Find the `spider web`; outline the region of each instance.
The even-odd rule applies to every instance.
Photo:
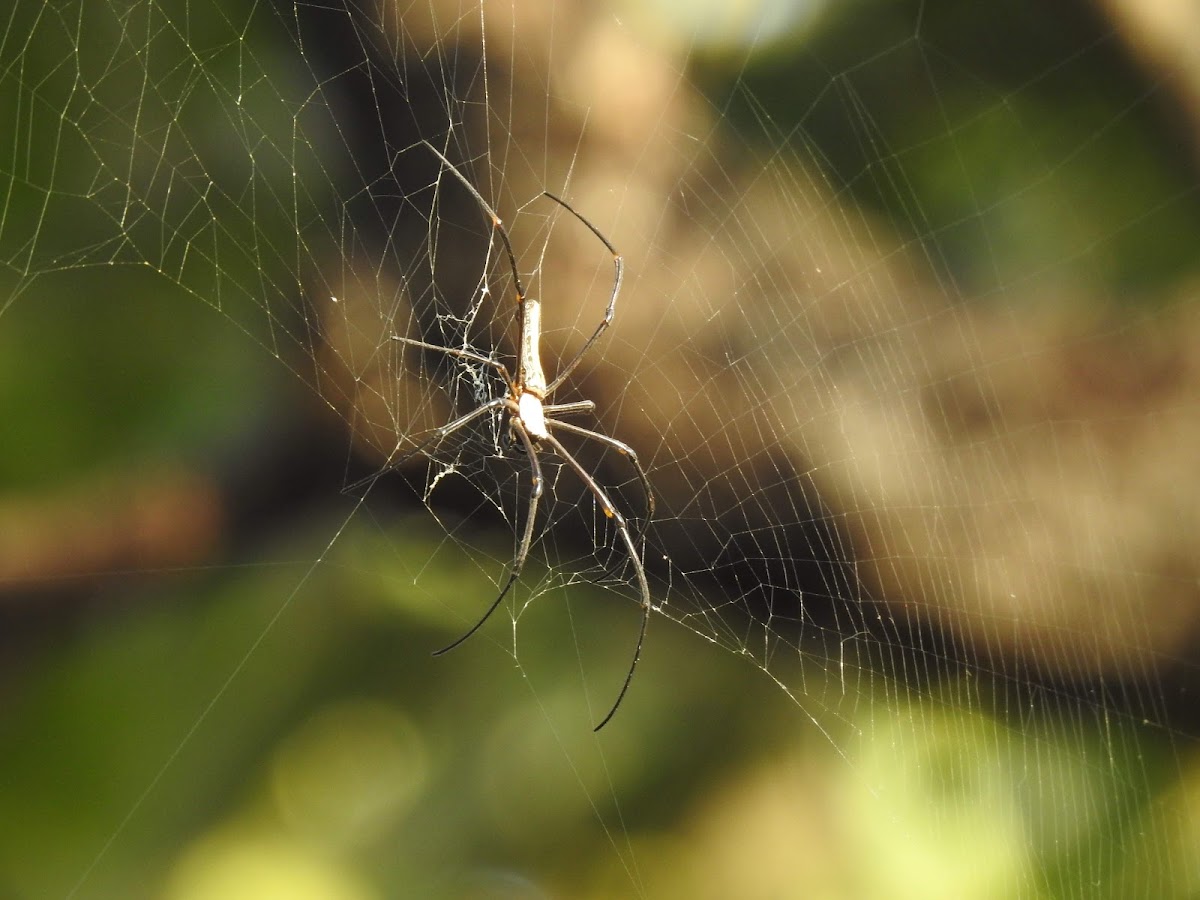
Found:
[[[12,730],[3,741],[7,817],[0,882],[21,894],[194,897],[311,889],[326,897],[538,890],[581,896],[1186,896],[1200,886],[1195,654],[1200,588],[1195,457],[1200,418],[1195,291],[1197,83],[1187,66],[1185,21],[1165,28],[1127,4],[959,13],[931,3],[826,8],[766,4],[752,20],[570,4],[21,3],[0,30],[0,95],[11,137],[0,157],[6,421],[3,575],[14,648]],[[562,196],[625,254],[626,274],[613,325],[551,400],[597,404],[569,420],[632,445],[648,472],[657,505],[642,542],[654,607],[641,666],[614,721],[593,737],[630,664],[640,615],[633,565],[595,498],[560,458],[539,454],[546,486],[524,575],[472,642],[435,661],[427,655],[473,625],[506,581],[529,511],[530,463],[500,410],[434,441],[433,430],[506,392],[497,372],[475,359],[394,342],[395,334],[501,362],[515,373],[519,326],[509,263],[486,215],[423,141],[440,148],[504,220],[528,291],[543,301],[542,359],[552,380],[598,325],[612,286],[611,255],[543,190]],[[647,503],[629,460],[597,443],[563,439],[640,533]]]

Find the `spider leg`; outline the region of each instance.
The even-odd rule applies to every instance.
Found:
[[[551,393],[566,380],[592,346],[609,326],[614,318],[617,299],[620,291],[623,274],[623,260],[621,255],[612,244],[600,231],[596,226],[564,200],[549,192],[543,191],[544,195],[564,208],[583,224],[600,240],[613,256],[614,266],[614,282],[605,313],[600,323],[572,359],[563,366],[546,390],[547,395]]]
[[[478,191],[446,156],[427,140],[420,141],[440,160],[453,175],[468,191],[487,215],[494,231],[499,234],[505,249],[507,260],[513,276],[518,305],[519,331],[523,335],[525,331],[525,303],[526,293],[520,278],[517,264],[508,233],[497,213]]]
[[[480,629],[495,611],[520,576],[531,545],[539,501],[543,491],[543,479],[542,472],[535,448],[526,429],[518,417],[516,403],[507,398],[500,398],[514,416],[512,424],[524,445],[532,467],[533,481],[524,532],[508,578],[498,595],[482,616],[471,628],[450,644],[436,651],[432,655],[436,657],[449,652],[464,642]]]
[[[634,542],[639,544],[644,537],[655,510],[655,502],[648,475],[642,466],[636,453],[631,447],[623,442],[596,431],[565,422],[547,418],[547,427],[557,428],[597,441],[614,449],[630,460],[641,483],[647,502],[647,510]]]
[[[593,730],[598,731],[611,720],[621,703],[629,687],[640,658],[651,610],[651,596],[644,568],[624,518],[614,506],[604,490],[558,439],[552,435],[543,439],[576,473],[601,504],[606,516],[612,519],[627,548],[634,567],[640,591],[643,614],[635,651],[625,679],[614,703],[608,712]]]
[[[432,430],[427,438],[407,452],[397,457],[393,453],[378,471],[357,481],[343,489],[343,493],[352,493],[364,485],[378,480],[384,473],[394,469],[415,456],[424,452],[464,426],[492,411],[506,405],[510,400],[506,396],[494,399],[444,425]]]
[[[454,420],[429,432],[429,436],[410,450],[398,457],[390,456],[379,471],[363,478],[343,489],[343,493],[351,493],[366,484],[372,483],[386,472],[398,467],[411,458],[423,452],[475,419],[506,404],[508,397],[498,397]],[[392,334],[392,340],[419,348],[441,352],[451,356],[469,359],[495,369],[511,389],[511,384],[506,367],[500,362],[469,350],[441,346]]]
[[[595,403],[590,400],[585,400],[559,404],[543,404],[543,411],[547,416],[554,415],[560,415],[590,412],[595,411]]]
[[[641,603],[643,611],[638,637],[631,663],[621,688],[615,701],[607,714],[594,728],[594,732],[599,731],[614,716],[628,689],[641,654],[651,611],[651,604],[648,584],[642,563],[626,527],[620,526],[619,530],[627,547],[637,575],[642,595]]]
[[[423,349],[437,351],[447,355],[470,360],[492,368],[498,372],[511,389],[512,383],[507,368],[497,360],[486,357],[481,354],[465,349],[447,347],[433,344],[397,335],[392,335],[391,340]]]

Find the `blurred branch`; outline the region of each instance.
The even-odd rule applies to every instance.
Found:
[[[348,477],[360,477],[345,458],[345,435],[321,415],[312,395],[296,393],[295,403],[285,403],[251,432],[227,436],[225,444],[210,447],[201,468],[179,459],[105,470],[47,493],[0,497],[0,633],[9,635],[18,621],[47,623],[66,609],[86,608],[113,589],[228,562],[231,556],[249,556],[278,530],[294,526],[309,510],[336,500]]]
[[[224,504],[215,483],[197,473],[163,467],[161,472],[103,472],[88,481],[73,483],[50,494],[0,498],[0,533],[5,536],[0,548],[0,603],[10,603],[24,595],[63,590],[82,591],[117,577],[191,566],[209,558],[219,543],[225,517]]]

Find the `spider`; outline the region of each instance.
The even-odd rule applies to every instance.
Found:
[[[440,656],[461,645],[484,625],[520,577],[534,534],[535,521],[544,483],[539,453],[547,450],[558,456],[573,471],[613,523],[632,563],[640,595],[642,618],[634,654],[615,702],[593,731],[598,731],[610,721],[627,692],[640,657],[652,606],[646,573],[637,549],[655,509],[648,476],[633,449],[622,441],[558,418],[565,415],[592,412],[596,404],[587,400],[559,404],[547,403],[613,321],[623,270],[622,256],[596,226],[561,198],[545,190],[542,194],[571,214],[592,232],[614,257],[614,281],[604,316],[588,339],[552,380],[547,381],[540,358],[541,302],[525,293],[510,238],[498,215],[465,176],[432,143],[421,141],[474,198],[501,239],[516,292],[518,331],[515,380],[502,362],[471,350],[447,347],[392,334],[392,339],[406,345],[477,363],[495,371],[504,382],[505,392],[434,430],[423,448],[438,442],[484,416],[502,410],[508,413],[510,434],[522,444],[531,469],[532,481],[523,533],[505,583],[482,617],[462,635],[432,655]],[[647,513],[636,536],[606,491],[555,436],[556,431],[595,441],[618,452],[631,462],[646,497]]]

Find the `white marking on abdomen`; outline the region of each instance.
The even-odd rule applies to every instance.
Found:
[[[521,421],[529,435],[533,438],[540,440],[549,437],[545,419],[542,400],[532,393],[523,392],[518,401]]]

